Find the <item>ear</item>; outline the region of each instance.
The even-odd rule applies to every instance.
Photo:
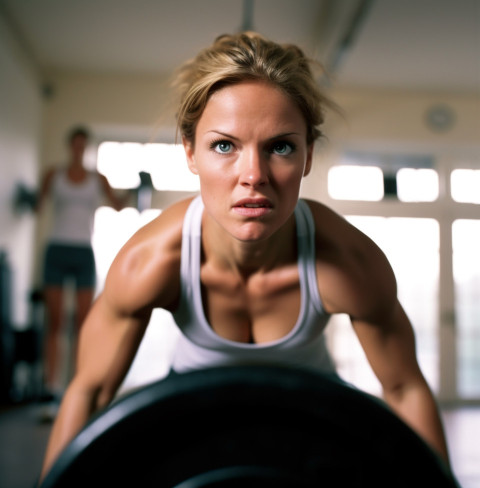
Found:
[[[183,136],[182,137],[182,143],[184,147],[185,152],[188,166],[191,172],[194,174],[198,175],[198,171],[195,163],[194,150],[194,146],[192,142]]]
[[[310,173],[312,166],[313,157],[314,143],[313,143],[308,146],[307,151],[307,155],[305,167],[303,175],[304,177],[308,175]]]

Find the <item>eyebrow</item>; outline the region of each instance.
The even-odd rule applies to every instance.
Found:
[[[284,133],[281,133],[267,139],[269,141],[271,141],[280,139],[291,136],[301,136],[301,134],[296,132],[288,132]],[[214,133],[227,138],[235,140],[238,140],[239,138],[232,135],[228,133],[213,129],[208,131],[207,130],[206,134],[210,133]]]
[[[206,134],[213,133],[214,133],[227,138],[232,139],[238,140],[238,138],[232,135],[225,132],[220,131],[214,129],[206,131]]]

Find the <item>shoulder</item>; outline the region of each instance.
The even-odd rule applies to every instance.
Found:
[[[305,200],[311,211],[315,227],[315,237],[317,252],[320,257],[327,258],[330,254],[332,258],[337,258],[351,256],[355,255],[363,251],[369,253],[376,250],[377,246],[364,234],[350,223],[343,217],[327,206],[321,203],[311,200]]]
[[[312,213],[315,224],[315,233],[317,272],[320,293],[328,311],[332,313],[346,313],[353,317],[367,319],[380,314],[395,304],[397,291],[395,277],[391,267],[384,253],[375,242],[341,216],[323,204],[311,201],[307,201]]]
[[[104,294],[115,303],[116,308],[126,314],[130,314],[149,308],[161,307],[169,310],[173,308],[178,298],[180,282],[180,271],[182,232],[184,216],[191,200],[183,200],[164,210],[158,217],[135,233],[119,252],[112,264],[106,280]]]

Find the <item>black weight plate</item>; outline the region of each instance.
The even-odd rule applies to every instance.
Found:
[[[123,398],[93,419],[61,454],[41,487],[128,486],[178,488],[257,487],[298,488],[319,487],[421,487],[452,488],[458,486],[436,454],[409,428],[374,397],[346,385],[337,378],[294,369],[253,366],[209,369],[171,377],[146,387]]]

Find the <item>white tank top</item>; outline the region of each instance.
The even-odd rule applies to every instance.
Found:
[[[50,242],[73,245],[91,245],[91,238],[93,227],[93,221],[96,210],[100,204],[102,194],[100,180],[96,173],[88,173],[86,179],[81,183],[77,184],[70,181],[67,176],[66,170],[60,170],[55,173],[52,184],[53,216],[53,223],[49,238]]]
[[[206,319],[202,303],[200,277],[201,253],[201,225],[203,210],[203,203],[200,196],[193,200],[186,213],[183,228],[181,260],[181,294],[179,307],[173,316],[182,333],[179,339],[172,363],[173,370],[180,373],[203,368],[232,365],[283,365],[313,369],[331,373],[335,370],[332,360],[327,350],[323,331],[330,317],[323,308],[317,286],[315,262],[315,231],[314,222],[308,205],[303,200],[299,201],[295,210],[298,245],[298,266],[300,279],[301,299],[300,313],[297,322],[291,331],[281,339],[266,343],[254,344],[232,341],[221,337],[215,333]]]

